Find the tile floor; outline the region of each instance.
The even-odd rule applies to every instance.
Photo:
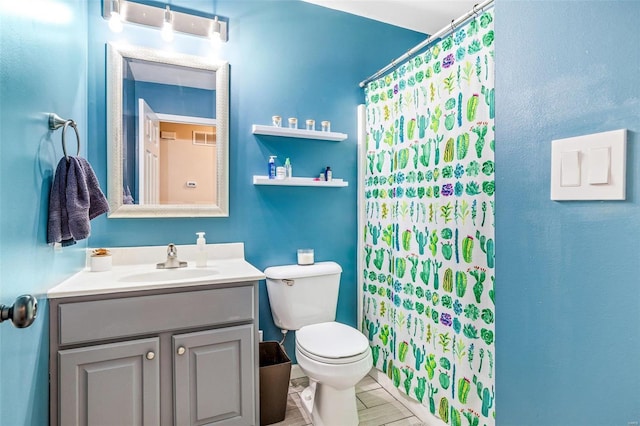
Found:
[[[401,402],[397,400],[370,376],[366,376],[356,387],[357,404],[359,413],[360,426],[415,426],[424,424],[407,409]],[[311,422],[301,403],[300,394],[309,383],[306,377],[291,379],[290,384],[285,421],[273,424],[277,426],[302,426],[311,425]]]

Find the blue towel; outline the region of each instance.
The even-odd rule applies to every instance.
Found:
[[[52,243],[60,242],[64,246],[74,245],[78,240],[86,239],[90,234],[90,220],[101,214],[108,212],[108,203],[100,187],[94,172],[87,160],[81,157],[71,157],[67,160],[64,156],[58,164],[52,186],[49,203],[48,235],[47,242]]]

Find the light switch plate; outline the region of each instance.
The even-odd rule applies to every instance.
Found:
[[[172,131],[161,131],[160,134],[161,139],[174,140],[176,140],[177,136],[177,133]]]
[[[624,200],[626,196],[626,151],[627,129],[621,129],[612,131],[562,139],[552,140],[551,165],[551,200]]]

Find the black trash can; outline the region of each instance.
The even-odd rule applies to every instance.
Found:
[[[287,403],[289,382],[291,367],[291,361],[279,343],[275,341],[259,342],[259,369],[260,391],[260,424],[261,426],[284,421]]]

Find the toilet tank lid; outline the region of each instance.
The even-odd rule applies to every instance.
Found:
[[[334,262],[319,262],[311,265],[286,265],[269,267],[265,269],[264,273],[268,279],[289,279],[302,278],[316,276],[330,275],[342,272],[341,266]]]

